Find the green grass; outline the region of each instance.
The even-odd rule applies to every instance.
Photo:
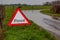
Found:
[[[55,40],[55,37],[53,36],[45,30],[43,29],[39,26],[32,22],[31,21],[32,24],[28,26],[24,26],[20,27],[22,26],[18,27],[9,27],[9,28],[5,33],[6,35],[5,40]],[[39,29],[39,27],[40,27],[40,28]]]
[[[48,8],[46,9],[50,8],[50,6],[46,7],[48,6],[22,6],[22,8],[20,9],[25,10],[38,10]]]
[[[5,35],[6,35],[4,39],[5,40],[56,40],[56,38],[48,32],[33,22],[31,20],[31,25],[25,26],[20,26],[10,27],[7,25],[9,21],[13,14],[14,10],[11,8],[7,8],[6,13],[6,18],[4,23],[6,28],[9,28],[7,29],[9,30],[5,31]]]
[[[46,14],[52,16],[60,17],[60,14],[56,13],[53,13],[50,9],[51,8],[45,9],[43,10],[42,8],[40,12],[42,12],[44,14]]]
[[[48,9],[52,6],[41,6],[35,5],[37,6],[23,6],[22,5],[21,10],[37,10],[44,9]],[[15,5],[14,8],[12,7],[14,6],[6,6],[9,8],[15,9],[16,8],[18,7],[16,6]]]

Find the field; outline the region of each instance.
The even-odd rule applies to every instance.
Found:
[[[8,30],[5,31],[4,34],[5,32],[5,36],[4,40],[56,40],[56,38],[47,31],[39,26],[33,22],[31,20],[31,25],[25,26],[20,26],[10,27],[7,25],[9,21],[13,14],[15,7],[14,9],[10,7],[7,7],[6,10],[6,18],[4,22],[5,26]]]
[[[47,9],[51,7],[49,6],[22,6],[22,8],[20,9],[25,10],[36,10],[45,9],[46,8]]]
[[[21,8],[19,9],[24,10],[37,10],[44,9],[48,9],[52,7],[50,6],[40,6],[36,5],[34,6],[21,6]],[[19,6],[7,6],[7,7],[14,9],[18,7]]]

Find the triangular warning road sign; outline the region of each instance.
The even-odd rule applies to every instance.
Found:
[[[17,8],[12,17],[8,24],[8,26],[21,26],[30,24],[30,22],[20,9],[21,8]]]

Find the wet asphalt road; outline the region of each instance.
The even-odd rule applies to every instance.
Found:
[[[33,21],[38,25],[51,32],[56,35],[56,36],[60,38],[60,21],[52,19],[52,17],[41,13],[40,10],[23,10],[23,12],[27,17],[29,19]]]

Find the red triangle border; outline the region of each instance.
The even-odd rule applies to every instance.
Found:
[[[21,26],[30,25],[30,21],[28,19],[23,13],[20,8],[17,8],[14,13],[8,24],[8,26]],[[20,11],[21,15],[25,18],[28,23],[16,24],[11,24],[11,23],[13,20],[18,10]]]

